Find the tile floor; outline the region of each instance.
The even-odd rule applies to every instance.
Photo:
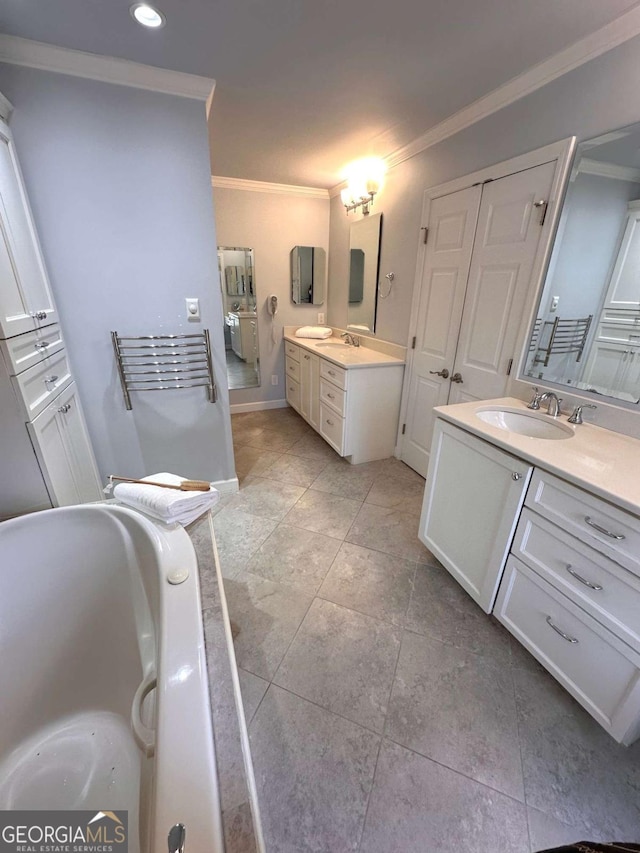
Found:
[[[577,840],[640,840],[640,743],[629,749],[618,746],[492,618],[485,616],[416,539],[424,480],[397,460],[353,466],[340,459],[291,409],[239,414],[232,419],[240,493],[227,499],[214,520],[231,616],[268,853],[527,853]]]
[[[259,381],[255,365],[247,363],[236,355],[230,348],[226,353],[226,361],[228,386],[230,390],[259,386]]]

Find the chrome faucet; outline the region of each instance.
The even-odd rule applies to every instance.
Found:
[[[341,333],[341,336],[347,345],[351,345],[355,347],[360,347],[360,341],[359,337],[352,334],[348,332]]]
[[[547,412],[548,415],[555,418],[559,416],[560,412],[560,404],[562,400],[553,392],[546,392],[539,396],[539,402],[541,403],[546,401],[548,403]]]
[[[532,386],[533,394],[531,401],[527,404],[527,408],[534,410],[540,410],[540,403],[542,395],[539,391],[538,386]]]
[[[576,406],[572,414],[569,416],[568,421],[569,423],[578,425],[583,423],[582,411],[584,408],[597,409],[597,406],[592,404],[582,404]]]

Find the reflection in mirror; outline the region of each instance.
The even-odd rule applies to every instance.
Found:
[[[350,257],[347,328],[356,331],[373,333],[375,329],[377,302],[379,266],[379,256],[382,222],[382,214],[368,215],[350,225]]]
[[[291,273],[291,299],[294,304],[307,304],[322,305],[324,300],[326,269],[326,255],[325,250],[319,247],[295,246],[290,253]]]
[[[218,247],[218,261],[224,313],[224,330],[228,385],[231,390],[260,386],[258,334],[253,256],[253,250],[249,248],[235,247]]]
[[[640,398],[640,123],[588,141],[579,146],[566,197],[552,256],[529,343],[525,369],[526,378],[543,380],[637,404]]]

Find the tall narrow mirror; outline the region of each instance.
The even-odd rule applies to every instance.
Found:
[[[348,300],[347,328],[364,333],[373,333],[375,329],[377,304],[379,266],[379,253],[382,223],[382,214],[368,215],[350,226],[350,254]]]
[[[568,188],[554,248],[530,339],[524,373],[529,380],[540,380],[614,398],[629,405],[640,402],[640,123],[613,131],[579,145]]]
[[[224,312],[224,330],[228,385],[230,390],[260,386],[260,366],[255,282],[254,275],[253,252],[252,248],[236,247],[218,247],[218,262]]]
[[[322,305],[324,301],[326,270],[326,254],[324,249],[320,247],[302,246],[295,246],[290,253],[291,275],[291,299],[294,304],[305,304]]]

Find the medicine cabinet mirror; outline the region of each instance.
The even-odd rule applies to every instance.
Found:
[[[582,143],[578,148],[568,187],[554,247],[529,342],[524,371],[526,380],[533,382],[537,379],[600,396],[615,398],[627,405],[637,405],[640,400],[640,126],[639,122]]]
[[[350,226],[350,253],[349,278],[347,328],[358,332],[367,333],[375,333],[378,287],[380,242],[382,225],[382,214],[365,216]]]
[[[326,254],[324,248],[305,246],[295,246],[290,252],[291,278],[291,299],[294,304],[305,304],[322,305],[324,301],[326,272]]]
[[[260,386],[260,369],[258,327],[253,255],[253,249],[242,247],[218,247],[218,262],[224,313],[224,331],[228,386],[230,390]]]

